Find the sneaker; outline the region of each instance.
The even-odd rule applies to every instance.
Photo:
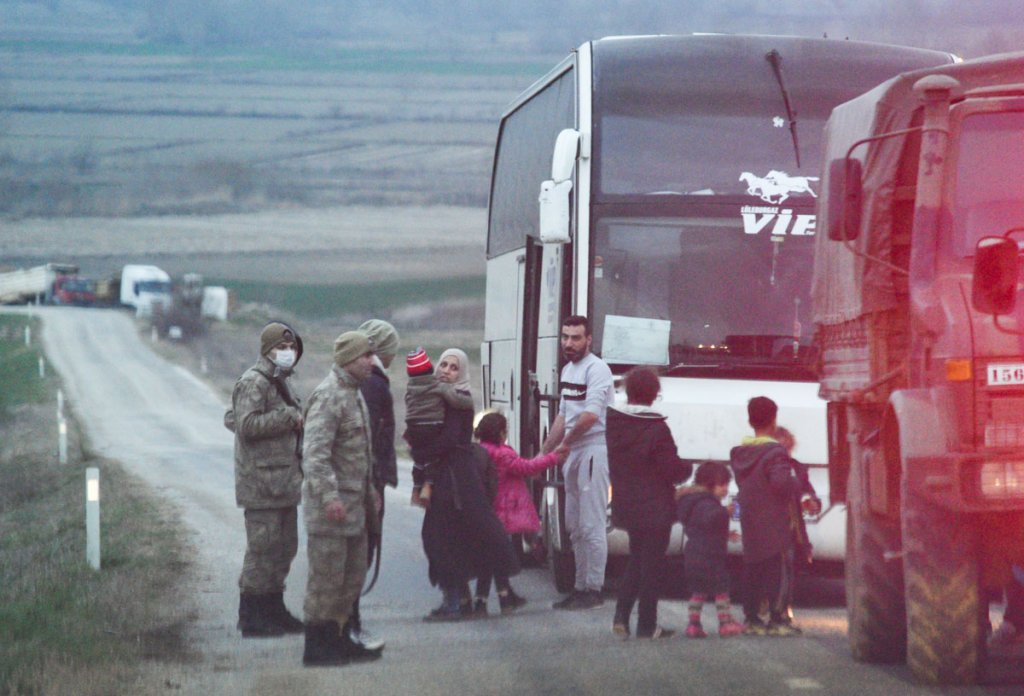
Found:
[[[742,631],[743,635],[761,636],[767,635],[767,627],[761,620],[752,620],[746,622],[743,626]]]
[[[629,627],[627,623],[615,622],[612,626],[612,633],[622,639],[627,639],[630,635],[630,631]]]
[[[776,637],[788,637],[797,636],[802,634],[802,630],[792,624],[784,622],[770,622],[766,629],[766,635]]]
[[[744,627],[738,622],[734,620],[730,620],[719,624],[719,634],[720,638],[727,638],[743,634],[744,632]]]
[[[1024,636],[1011,622],[1004,620],[999,627],[991,635],[988,641],[988,647],[1006,647],[1024,643]]]
[[[604,605],[604,600],[599,591],[593,590],[588,590],[578,595],[573,606],[569,607],[571,609],[588,609],[600,607]]]
[[[505,595],[498,594],[500,610],[502,614],[509,614],[520,608],[526,604],[527,600],[514,592],[510,588]]]
[[[706,633],[703,629],[701,624],[697,623],[690,623],[687,627],[685,634],[688,638],[698,639],[707,637]]]
[[[356,629],[350,629],[350,637],[354,642],[363,646],[366,650],[373,651],[378,651],[383,649],[386,645],[385,641],[377,637],[367,630],[363,628]]]
[[[666,629],[660,626],[656,626],[652,634],[648,635],[643,635],[637,634],[638,639],[656,640],[669,638],[675,635],[676,631],[670,629]]]

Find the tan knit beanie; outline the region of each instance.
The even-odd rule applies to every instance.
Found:
[[[399,343],[399,336],[395,328],[388,322],[378,319],[372,319],[363,323],[358,330],[366,334],[374,344],[376,354],[383,358],[389,357],[393,358],[397,355]]]
[[[363,355],[374,350],[372,342],[367,335],[359,331],[351,331],[340,334],[336,339],[334,343],[334,358],[335,362],[339,367],[343,367]]]

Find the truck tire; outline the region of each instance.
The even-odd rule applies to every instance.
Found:
[[[982,598],[979,582],[979,563],[972,525],[964,517],[945,510],[908,491],[904,482],[902,522],[907,623],[907,663],[916,679],[928,684],[968,685],[976,682],[984,657],[984,635],[979,618]]]
[[[890,664],[901,663],[906,659],[906,620],[902,566],[898,559],[887,560],[884,552],[899,549],[899,532],[896,524],[869,512],[854,499],[848,504],[846,553],[846,579],[845,586],[849,628],[848,633],[852,656],[859,662]],[[851,472],[851,480],[854,476],[855,466]]]

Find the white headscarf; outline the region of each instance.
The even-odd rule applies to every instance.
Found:
[[[459,348],[449,348],[443,352],[438,360],[438,366],[447,357],[453,357],[457,360],[459,367],[459,372],[458,379],[454,384],[455,388],[467,392],[471,392],[470,379],[470,365],[467,354]]]

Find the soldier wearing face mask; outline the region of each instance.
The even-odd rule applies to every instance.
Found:
[[[235,434],[234,458],[235,462],[236,502],[244,511],[247,546],[239,582],[240,594],[238,626],[244,637],[264,637],[303,632],[303,624],[286,609],[283,600],[285,581],[297,551],[297,506],[301,499],[303,417],[299,399],[292,391],[288,379],[302,354],[302,339],[289,325],[272,321],[260,334],[260,358],[238,380],[232,393],[232,406],[225,415],[224,425]]]

